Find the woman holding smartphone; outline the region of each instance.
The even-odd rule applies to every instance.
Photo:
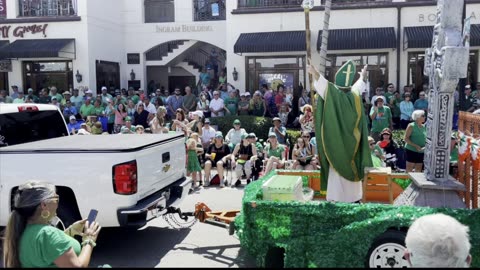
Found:
[[[89,223],[86,219],[76,222],[64,231],[50,225],[50,221],[55,217],[59,202],[59,196],[54,185],[47,183],[35,181],[31,181],[20,186],[15,194],[12,212],[7,225],[3,246],[4,264],[6,268],[29,268],[34,267],[38,268],[57,267],[80,267],[84,268],[88,267],[96,240],[101,229],[97,222]],[[74,237],[76,235],[82,235],[82,241],[80,244]]]

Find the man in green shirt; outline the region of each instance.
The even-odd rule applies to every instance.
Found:
[[[134,89],[133,87],[129,87],[128,92],[128,94],[127,99],[131,99],[135,105],[137,104],[140,99],[140,97],[138,95],[134,94]]]
[[[192,112],[196,110],[197,103],[196,100],[196,96],[192,94],[192,92],[191,87],[187,86],[185,88],[185,93],[186,93],[183,99],[182,107],[186,115],[188,115],[189,112]]]
[[[393,126],[392,115],[390,108],[384,105],[384,100],[380,97],[376,97],[378,98],[374,101],[374,105],[371,109],[370,114],[370,119],[372,120],[371,137],[373,137],[375,141],[379,141],[381,139],[380,136],[381,131],[385,128],[390,128],[390,130],[393,130]]]
[[[391,108],[390,105],[390,100],[394,95],[395,89],[395,85],[394,87],[393,83],[389,83],[387,86],[387,90],[385,94],[384,95],[386,99],[387,104],[385,104]]]
[[[237,115],[238,109],[238,105],[239,101],[237,96],[236,98],[236,92],[235,90],[231,90],[229,93],[229,95],[224,101],[225,107],[227,110],[227,115]]]
[[[18,97],[12,101],[14,102],[12,103],[23,103],[25,102],[23,90],[19,90],[21,91],[18,91]]]
[[[80,107],[80,114],[85,121],[88,116],[92,116],[95,115],[95,109],[93,105],[91,103],[91,99],[88,97],[87,97],[84,104]]]
[[[56,91],[58,91],[56,87],[54,86],[52,86],[50,90],[51,93],[50,96],[53,97],[55,96],[59,104],[60,103],[61,103],[63,99],[63,96]]]

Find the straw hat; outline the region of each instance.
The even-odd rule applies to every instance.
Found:
[[[313,107],[311,105],[307,104],[305,105],[300,109],[303,114],[305,111],[305,109],[309,109],[310,112],[313,112]]]

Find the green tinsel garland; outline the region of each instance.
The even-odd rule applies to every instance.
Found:
[[[277,172],[273,171],[257,181],[252,182],[246,187],[242,205],[242,212],[235,220],[235,225],[242,247],[255,257],[258,266],[264,267],[266,254],[270,247],[279,247],[285,249],[284,267],[364,267],[368,251],[375,238],[391,228],[407,230],[411,223],[418,217],[428,214],[441,212],[454,217],[464,224],[469,225],[472,248],[471,253],[473,258],[472,267],[480,267],[480,211],[476,210],[403,206],[370,203],[364,204],[331,203],[324,201],[312,201],[307,203],[262,201],[262,184]]]

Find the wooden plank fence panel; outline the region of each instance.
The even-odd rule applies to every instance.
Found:
[[[474,170],[472,164],[472,159],[468,158],[465,162],[459,162],[458,167],[458,176],[457,180],[464,184],[466,188],[466,192],[461,192],[462,197],[463,197],[468,208],[474,209],[478,208],[479,185],[480,179],[480,173],[478,170]],[[471,113],[463,112],[459,112],[459,117],[458,130],[469,136],[476,138],[480,138],[480,115],[475,115]]]

